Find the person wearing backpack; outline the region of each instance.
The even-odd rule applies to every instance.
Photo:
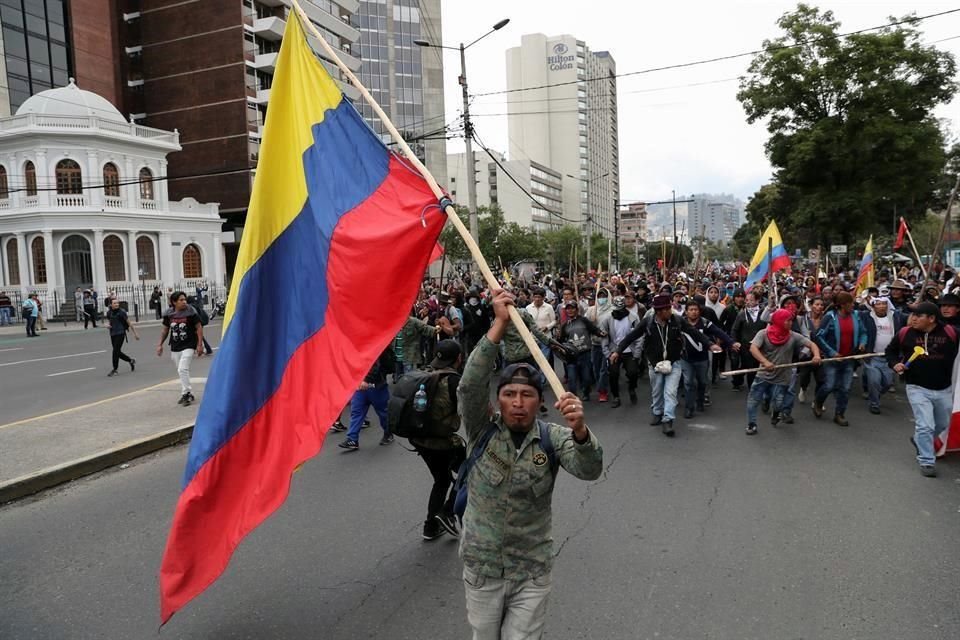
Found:
[[[112,347],[112,370],[108,373],[108,377],[118,376],[118,367],[120,359],[129,363],[132,373],[135,369],[136,360],[123,353],[122,349],[126,336],[127,331],[132,331],[137,341],[139,336],[134,326],[129,323],[127,312],[121,308],[118,299],[112,298],[111,306],[106,315]]]
[[[910,439],[915,449],[922,476],[936,478],[934,438],[945,432],[950,423],[953,404],[953,387],[951,381],[958,352],[958,333],[955,327],[943,323],[939,318],[939,310],[936,304],[926,301],[917,304],[911,314],[908,326],[901,328],[894,336],[885,351],[887,362],[906,381],[906,394],[914,415],[915,423],[915,435]],[[916,358],[917,349],[923,354]]]
[[[565,392],[555,404],[567,425],[549,424],[537,418],[543,392],[543,378],[539,370],[524,362],[505,367],[496,382],[497,400],[494,407],[490,407],[490,388],[500,343],[510,323],[509,307],[514,304],[514,295],[496,288],[492,293],[495,320],[467,360],[458,390],[458,403],[470,454],[457,480],[465,479],[466,499],[460,543],[467,614],[474,638],[540,638],[546,621],[547,600],[551,590],[554,553],[551,535],[552,495],[559,467],[582,480],[596,480],[603,472],[603,454],[599,441],[585,423],[582,403],[573,393]]]
[[[428,394],[425,419],[429,422],[428,435],[408,438],[410,443],[423,460],[433,478],[433,482],[428,501],[427,517],[423,525],[422,538],[429,541],[438,538],[445,532],[457,537],[460,532],[453,511],[455,494],[452,490],[453,476],[466,458],[465,442],[457,433],[460,426],[460,418],[458,414],[457,391],[460,380],[459,370],[462,364],[462,350],[456,341],[447,339],[437,343],[434,357],[425,373],[437,379],[435,385],[423,385],[432,387],[432,394]],[[415,380],[428,379],[418,375]]]
[[[203,306],[198,297],[189,297],[188,302],[196,312],[200,321],[201,326],[205,327],[209,324],[210,318]],[[202,342],[206,355],[210,355],[214,352],[206,337],[203,337]]]

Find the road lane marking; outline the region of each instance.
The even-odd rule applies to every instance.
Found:
[[[18,348],[16,348],[0,349],[0,353],[14,351],[19,351],[25,349],[22,347]]]
[[[57,373],[49,374],[45,377],[54,377],[59,376],[88,371],[95,370],[96,367],[87,368]]]
[[[180,379],[172,379],[160,383],[122,394],[114,396],[90,403],[73,407],[42,415],[23,419],[2,425],[0,425],[0,430],[47,418],[53,417],[67,413],[97,406],[113,401],[129,397],[174,383],[178,383]]]
[[[21,364],[54,360],[61,359],[106,353],[106,349],[97,351],[51,357],[32,359],[0,364],[0,368],[10,366]]]

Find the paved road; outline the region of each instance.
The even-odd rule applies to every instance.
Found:
[[[129,341],[123,351],[137,360],[136,372],[131,374],[128,366],[121,361],[120,375],[112,378],[105,377],[111,367],[111,346],[106,329],[57,332],[53,331],[40,332],[41,337],[30,339],[20,335],[0,334],[0,379],[3,391],[0,395],[0,425],[108,398],[175,378],[176,372],[167,349],[163,358],[156,357],[155,350],[161,330],[159,324],[139,327],[141,341]],[[219,343],[220,325],[219,318],[205,329],[208,339],[215,348]],[[192,376],[206,377],[210,359],[194,360]]]
[[[960,552],[960,459],[941,463],[937,480],[921,478],[906,440],[911,430],[902,396],[887,399],[893,409],[873,420],[858,401],[849,413],[853,426],[846,430],[803,413],[800,423],[748,438],[742,433],[742,395],[716,391],[714,408],[668,440],[646,424],[645,412],[588,405],[588,418],[604,444],[606,473],[592,484],[562,477],[555,492],[555,535],[558,558],[546,637],[564,639],[893,639],[956,640],[960,635]],[[455,639],[468,637],[455,543],[447,539],[423,544],[418,535],[430,480],[423,464],[398,446],[376,447],[374,433],[364,432],[359,453],[344,453],[331,445],[296,475],[291,497],[278,514],[245,540],[223,578],[171,622],[159,638]],[[181,447],[31,501],[0,508],[0,639],[155,638],[158,618],[156,575],[186,453]]]

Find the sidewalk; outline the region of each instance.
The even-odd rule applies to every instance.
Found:
[[[84,331],[83,323],[73,322],[64,323],[47,320],[47,331],[41,331],[38,326],[37,332],[41,335],[56,333]],[[26,334],[26,324],[21,322],[8,326],[0,326],[0,337],[13,335],[18,336]],[[131,322],[137,327],[159,326],[162,322],[157,320],[152,316],[148,319],[143,319],[139,322],[132,322],[132,316],[130,316]],[[98,321],[96,330],[102,330],[106,325],[102,321]],[[90,327],[87,331],[94,331],[94,327]]]
[[[77,478],[127,461],[189,438],[207,378],[193,378],[193,391],[198,400],[186,409],[176,404],[180,381],[172,380],[105,400],[0,426],[0,504],[26,496]]]

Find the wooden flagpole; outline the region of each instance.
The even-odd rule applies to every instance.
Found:
[[[776,365],[770,370],[762,367],[721,372],[720,377],[727,377],[749,373],[753,373],[771,370],[775,370],[797,367],[814,365],[812,361],[803,361]],[[837,362],[851,360],[857,360],[872,357],[882,357],[886,354],[880,353],[866,353],[847,356],[821,359],[820,364],[824,363]]]
[[[925,281],[927,277],[927,271],[920,256],[916,247],[910,231],[909,226],[906,226],[905,231],[910,244],[918,263],[920,267]],[[901,222],[905,222],[904,221],[903,217],[900,217]]]
[[[933,267],[934,262],[940,254],[945,238],[946,230],[951,216],[952,210],[960,183],[960,177],[959,175],[949,198],[946,212],[934,251],[930,256],[928,267],[925,271],[923,286],[918,290],[922,293],[928,286]]]
[[[357,77],[341,60],[334,49],[310,20],[297,0],[292,0],[292,4],[299,15],[302,23],[310,30],[326,53],[370,105],[407,159],[419,172],[430,187],[438,201],[442,201],[446,196],[430,172],[411,149],[385,112]],[[558,398],[566,392],[555,371],[550,365],[524,322],[515,306],[511,305],[509,311],[512,322]],[[444,211],[464,241],[488,286],[499,290],[500,286],[478,246],[463,223],[452,205],[447,205]]]

